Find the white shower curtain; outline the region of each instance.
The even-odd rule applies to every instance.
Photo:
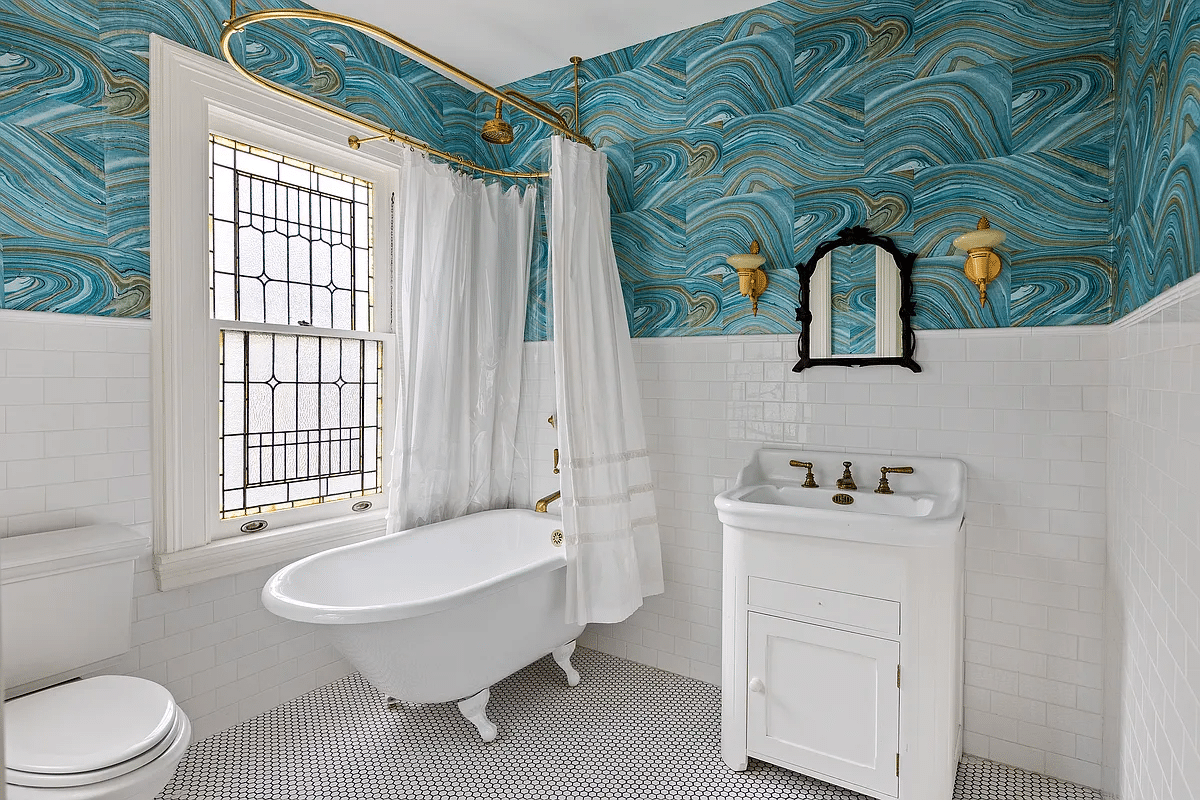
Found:
[[[399,352],[400,389],[389,492],[388,533],[508,504],[514,459],[526,306],[536,188],[510,190],[459,174],[413,151],[404,152],[398,206],[398,273],[393,289]]]
[[[567,622],[618,622],[633,613],[647,596],[664,591],[659,531],[639,391],[636,381],[625,309],[611,238],[606,155],[556,136],[551,145],[551,206],[550,243],[558,433],[563,466],[561,474],[563,525],[568,554]]]

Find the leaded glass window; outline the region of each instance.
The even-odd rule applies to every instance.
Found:
[[[383,398],[380,378],[384,348],[379,341],[224,330],[222,334],[221,397],[222,458],[221,513],[225,518],[376,493],[382,489],[381,419]]]
[[[212,318],[221,321],[219,383],[220,517],[226,519],[357,497],[382,491],[383,342],[367,334],[373,330],[373,187],[369,181],[216,135],[210,135],[210,285]]]
[[[370,182],[219,136],[211,134],[211,284],[213,316],[217,319],[362,331],[371,329],[372,188]]]

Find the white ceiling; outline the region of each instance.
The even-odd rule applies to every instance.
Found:
[[[765,4],[762,0],[544,0],[311,0],[318,8],[366,20],[428,51],[495,87],[567,64],[573,54],[589,58]]]

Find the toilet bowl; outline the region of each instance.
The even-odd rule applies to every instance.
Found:
[[[168,784],[191,739],[191,722],[164,686],[133,676],[105,675],[76,680],[89,666],[128,649],[133,558],[146,550],[146,539],[118,526],[97,527],[0,539],[0,581],[5,641],[4,670],[35,686],[53,680],[64,682],[14,697],[4,702],[5,789],[7,800],[152,800]]]

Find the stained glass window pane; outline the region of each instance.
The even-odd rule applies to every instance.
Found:
[[[371,330],[372,230],[372,183],[213,134],[210,138],[210,250],[212,311],[214,318],[235,321],[311,326],[358,331]]]
[[[382,434],[381,427],[383,346],[381,341],[232,330],[221,331],[221,385],[220,408],[221,442],[221,517],[228,518],[376,493],[382,490]]]

